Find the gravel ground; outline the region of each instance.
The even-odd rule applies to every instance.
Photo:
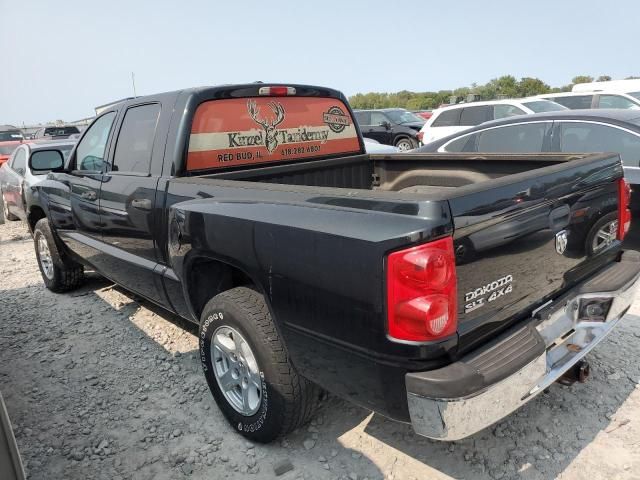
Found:
[[[19,221],[0,225],[0,384],[30,479],[159,479],[204,478],[355,479],[486,479],[491,478],[640,479],[640,366],[639,361],[640,325],[626,322],[589,356],[593,374],[589,382],[568,387],[556,385],[504,421],[468,439],[453,443],[434,442],[414,435],[409,426],[395,423],[329,395],[311,424],[273,445],[252,445],[229,428],[210,395],[196,356],[195,327],[130,295],[96,275],[90,275],[86,286],[71,294],[55,295],[44,289],[35,260],[31,238]]]

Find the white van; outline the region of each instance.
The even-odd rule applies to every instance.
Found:
[[[640,79],[629,79],[625,80],[617,80],[597,82],[582,83],[576,84],[572,87],[572,92],[597,92],[602,91],[626,93],[636,97],[636,98],[640,99]]]
[[[543,98],[560,104],[570,109],[600,109],[604,108],[625,109],[640,109],[640,91],[636,92],[626,93],[619,91],[611,90],[600,91],[578,91],[543,94],[538,97]]]

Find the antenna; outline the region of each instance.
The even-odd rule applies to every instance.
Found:
[[[131,76],[133,89],[133,93],[134,97],[137,97],[136,91],[135,80],[135,76],[134,72],[131,72]]]

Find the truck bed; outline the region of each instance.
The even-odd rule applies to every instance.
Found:
[[[350,218],[348,227],[364,237],[382,243],[395,234],[387,227],[392,220],[373,217],[375,211],[395,214],[407,220],[393,220],[399,242],[433,237],[439,230],[434,226],[442,212],[449,212],[453,222],[458,275],[459,319],[457,350],[460,354],[528,315],[536,308],[589,275],[617,253],[610,249],[595,257],[587,247],[590,231],[597,219],[616,211],[616,179],[622,175],[617,156],[612,154],[436,154],[422,154],[357,155],[345,158],[317,160],[223,172],[179,179],[179,183],[197,183],[204,198],[207,191],[225,186],[232,198],[243,198],[251,189],[251,197],[269,203],[273,197],[280,202],[313,203],[315,210],[302,220],[292,217],[291,224],[301,229],[312,228],[325,220],[313,219],[319,205],[354,210],[366,210],[370,215]],[[477,289],[500,281],[511,285],[508,294],[488,301],[489,296],[474,295]],[[321,226],[324,232],[339,236],[346,228],[334,213],[332,224]],[[557,234],[568,234],[567,252],[559,255],[554,244]],[[425,232],[416,236],[421,218]],[[230,193],[234,188],[241,186],[245,193]],[[224,196],[218,188],[216,193],[219,199]],[[261,188],[256,184],[269,184]]]
[[[527,172],[581,158],[586,156],[550,154],[521,155],[513,154],[492,154],[488,155],[468,154],[368,154],[323,160],[317,160],[256,168],[222,172],[199,176],[206,178],[268,183],[325,187],[422,193],[433,193],[438,190],[425,187],[460,187],[519,173]]]

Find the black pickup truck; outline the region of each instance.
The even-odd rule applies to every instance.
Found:
[[[570,378],[586,354],[627,314],[640,271],[640,255],[620,248],[629,225],[628,192],[619,158],[616,154],[547,155],[409,154],[368,155],[345,96],[331,89],[299,85],[250,84],[191,89],[127,100],[103,112],[85,131],[65,164],[48,161],[51,172],[39,186],[28,216],[44,284],[57,293],[78,286],[87,267],[131,291],[199,325],[199,354],[210,390],[230,424],[249,439],[267,442],[309,420],[323,388],[400,422],[411,422],[417,434],[448,441],[468,436],[503,418],[560,378]]]

